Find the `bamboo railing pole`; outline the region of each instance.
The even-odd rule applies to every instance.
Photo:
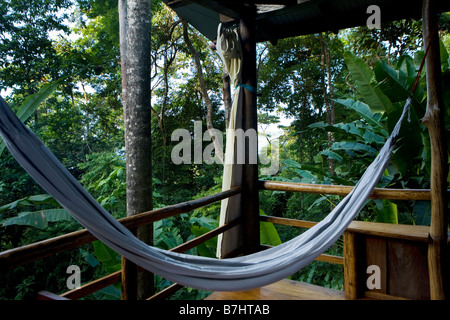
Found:
[[[259,181],[259,186],[260,190],[270,190],[307,193],[345,196],[353,190],[354,186],[345,186],[329,185],[313,184],[286,182],[274,181]],[[431,194],[429,189],[393,189],[375,188],[369,197],[369,198],[374,199],[408,200],[431,200]]]
[[[431,208],[430,241],[428,251],[428,260],[430,283],[430,293],[431,299],[445,299],[448,295],[448,266],[446,261],[448,217],[446,192],[447,176],[448,175],[446,141],[444,119],[444,106],[442,98],[440,52],[439,39],[437,31],[438,21],[438,16],[434,6],[437,2],[430,0],[424,0],[423,5],[423,29],[424,47],[429,48],[426,58],[427,102],[427,107],[423,122],[428,129],[430,137],[431,147],[431,179],[430,183],[431,195]]]

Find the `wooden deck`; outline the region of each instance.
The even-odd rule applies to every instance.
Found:
[[[325,288],[318,286],[300,282],[285,279],[275,283],[256,289],[246,291],[228,292],[215,292],[208,296],[205,300],[345,300],[345,296],[344,292],[336,290]]]

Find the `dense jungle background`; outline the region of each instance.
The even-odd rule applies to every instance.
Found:
[[[275,174],[260,179],[325,184],[354,185],[380,149],[398,118],[411,89],[423,56],[421,21],[404,20],[372,29],[362,27],[280,40],[277,44],[258,43],[258,115],[261,152],[266,152],[274,141],[280,142],[279,171]],[[117,219],[126,216],[126,197],[124,131],[122,106],[118,11],[117,0],[5,0],[0,2],[0,93],[8,103],[95,198]],[[230,101],[225,92],[222,62],[207,40],[159,1],[153,1],[152,41],[151,45],[153,204],[157,208],[209,195],[221,190],[222,165],[216,164],[173,164],[170,152],[178,142],[171,139],[172,132],[179,128],[194,131],[194,121],[202,121],[204,131],[208,122],[225,133]],[[0,252],[80,229],[80,225],[33,181],[1,143],[0,148]],[[0,275],[0,300],[35,299],[37,291],[45,289],[57,293],[66,291],[67,267],[74,264],[81,268],[82,284],[120,269],[120,256],[97,240],[88,245],[25,265]],[[423,73],[412,102],[409,122],[405,123],[398,146],[379,186],[398,188],[429,188],[430,148],[427,130],[421,122],[426,106],[426,89]],[[334,196],[265,191],[259,193],[262,214],[314,221],[320,221],[342,198]],[[220,208],[220,203],[173,218],[154,223],[154,246],[168,249],[217,227]],[[370,200],[357,218],[361,220],[408,224],[429,225],[431,205],[426,201],[404,201]],[[316,261],[290,278],[341,290],[343,286],[342,266]],[[440,17],[441,60],[446,109],[447,137],[450,129],[450,13]],[[297,235],[304,230],[261,223],[261,238],[265,244],[276,245]],[[93,295],[88,299],[120,299],[120,285],[113,285]],[[175,295],[173,299],[201,299],[208,293],[186,287]],[[210,240],[189,253],[207,256],[215,256],[216,240]],[[342,255],[342,241],[340,240],[326,253]],[[166,279],[155,277],[155,285],[158,291],[170,284]],[[196,67],[196,58],[201,62],[201,70]],[[205,81],[199,82],[200,71]]]

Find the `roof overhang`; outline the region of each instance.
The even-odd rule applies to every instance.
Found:
[[[256,33],[258,42],[267,41],[275,42],[279,39],[328,31],[336,32],[341,29],[365,25],[372,13],[367,11],[369,6],[376,5],[380,8],[381,16],[381,23],[404,19],[420,19],[422,10],[422,0],[278,0],[163,0],[168,6],[210,40],[215,40],[217,33],[217,28],[220,22],[231,24],[237,24],[241,16],[256,11]],[[450,1],[436,1],[439,12],[450,11]]]

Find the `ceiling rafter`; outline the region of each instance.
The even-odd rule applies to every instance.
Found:
[[[231,25],[238,22],[243,15],[256,13],[257,41],[270,41],[275,44],[279,39],[328,31],[336,32],[341,29],[365,25],[369,16],[366,9],[371,5],[378,5],[381,9],[381,22],[388,22],[403,19],[421,19],[422,0],[291,0],[162,0],[167,4],[208,38],[213,41],[217,34],[217,27],[220,22],[227,22]],[[450,11],[450,1],[438,1],[437,6],[439,12]]]

